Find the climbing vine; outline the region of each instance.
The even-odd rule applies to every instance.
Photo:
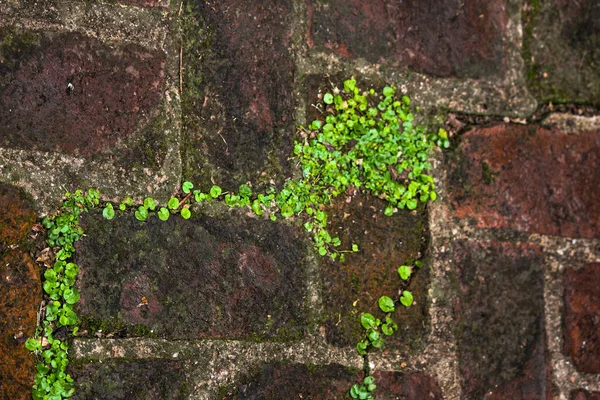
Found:
[[[178,192],[163,205],[149,196],[138,205],[127,195],[118,205],[104,201],[102,211],[104,218],[112,220],[118,211],[132,210],[136,219],[142,222],[154,216],[165,222],[175,214],[187,220],[192,216],[191,205],[221,200],[230,207],[249,207],[257,216],[274,220],[280,218],[297,220],[312,237],[315,250],[319,255],[343,262],[347,253],[359,251],[359,244],[353,244],[347,249],[341,249],[341,239],[329,232],[327,207],[333,199],[352,190],[369,194],[387,201],[382,213],[389,217],[401,209],[415,210],[420,204],[436,199],[434,180],[428,173],[431,167],[428,158],[433,145],[448,146],[445,131],[441,130],[436,134],[427,134],[422,126],[416,125],[408,96],[396,96],[396,87],[386,86],[381,93],[360,90],[355,79],[344,81],[343,89],[334,88],[322,96],[321,116],[299,130],[299,139],[294,145],[294,155],[300,164],[301,176],[295,179],[288,179],[279,191],[273,186],[260,193],[255,193],[250,182],[240,185],[237,191],[225,191],[215,184],[205,192],[194,188],[193,183],[186,181]],[[71,260],[75,251],[74,242],[82,238],[83,230],[79,225],[80,214],[100,204],[100,193],[94,188],[85,193],[80,190],[67,194],[59,213],[42,221],[48,232],[48,245],[55,250],[55,264],[44,272],[46,300],[43,320],[34,337],[27,340],[26,347],[40,356],[33,391],[33,399],[58,400],[74,395],[73,379],[66,373],[68,342],[55,338],[58,329],[68,329],[71,335],[77,334],[79,320],[72,307],[80,298],[74,284],[79,267]],[[410,307],[413,302],[413,294],[405,289],[397,300],[383,295],[377,302],[384,315],[382,320],[369,313],[361,313],[360,322],[364,330],[364,337],[355,345],[359,354],[364,355],[373,348],[382,348],[385,336],[391,335],[399,328],[390,315],[400,306]],[[350,391],[351,398],[372,399],[376,387],[374,377],[367,375],[361,384],[354,384]],[[398,266],[399,279],[407,282],[421,263],[417,261],[412,265]]]

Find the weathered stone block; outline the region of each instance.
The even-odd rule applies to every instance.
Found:
[[[571,359],[577,369],[583,372],[600,373],[600,290],[600,264],[590,264],[579,270],[566,269],[564,273],[564,351]]]
[[[452,252],[457,268],[459,293],[455,308],[457,323],[456,335],[459,349],[461,381],[464,399],[547,399],[549,395],[549,357],[546,349],[544,328],[543,263],[540,249],[526,244],[518,245],[509,243],[456,241]]]
[[[132,134],[137,127],[147,121],[162,97],[164,76],[164,53],[134,45],[110,46],[92,38],[76,33],[51,33],[1,28],[0,36],[0,146],[45,151],[55,151],[86,156],[110,150],[111,146]]]
[[[129,362],[111,361],[102,363],[82,364],[70,367],[70,372],[75,380],[76,393],[73,398],[77,400],[82,399],[163,400],[187,399],[192,389],[182,363],[171,360],[142,360]]]
[[[346,398],[352,385],[361,381],[364,374],[350,371],[337,363],[325,366],[308,366],[300,364],[290,364],[274,363],[264,365],[256,374],[243,382],[233,387],[222,389],[222,399],[297,399],[301,398],[319,400],[337,399]]]
[[[468,218],[479,228],[510,228],[519,231],[569,237],[593,238],[600,236],[600,186],[594,183],[600,181],[600,132],[584,132],[576,135],[564,133],[556,129],[550,130],[535,126],[498,125],[486,128],[476,128],[466,133],[451,163],[450,188],[454,217]]]
[[[98,330],[124,335],[150,334],[173,339],[189,339],[202,337],[225,338],[268,338],[289,339],[301,336],[308,320],[304,300],[306,292],[304,255],[305,248],[294,229],[286,225],[243,217],[240,213],[220,218],[199,214],[186,221],[178,217],[172,217],[165,223],[153,217],[145,223],[139,222],[131,215],[118,216],[114,221],[105,221],[100,214],[85,216],[83,223],[87,235],[78,245],[77,261],[80,265],[78,285],[82,296],[78,309],[90,334]]]
[[[184,21],[184,63],[185,69],[182,111],[184,126],[184,176],[210,187],[211,179],[227,189],[235,189],[247,181],[266,184],[272,179],[281,182],[290,171],[288,158],[291,154],[294,112],[294,96],[293,92],[294,64],[289,48],[291,44],[291,0],[279,0],[275,2],[229,0],[214,2],[201,2],[196,6],[190,6]]]
[[[35,222],[37,216],[32,206],[30,197],[26,195],[23,191],[11,185],[1,182],[0,183],[0,254],[4,247],[13,244],[18,244],[26,239],[28,233]]]
[[[483,2],[475,0],[459,1],[455,0],[406,2],[386,0],[365,1],[355,0],[332,0],[328,1],[310,0],[308,4],[308,25],[307,40],[309,47],[332,52],[346,59],[364,58],[369,62],[384,62],[409,68],[414,71],[441,76],[453,76],[479,78],[503,72],[506,64],[504,38],[507,22],[506,4],[504,0],[487,1]]]
[[[524,32],[523,56],[528,68],[528,85],[533,94],[542,101],[591,103],[600,104],[600,78],[597,71],[600,67],[600,4],[595,0],[582,0],[575,2],[564,0],[527,0],[524,9]]]
[[[427,242],[426,215],[422,210],[413,212],[404,210],[390,217],[384,216],[382,211],[386,203],[378,199],[357,194],[347,202],[341,199],[331,207],[329,229],[342,239],[342,248],[350,248],[352,243],[357,243],[362,250],[358,253],[348,254],[344,263],[323,259],[323,302],[328,319],[325,324],[328,341],[338,346],[353,346],[365,334],[360,322],[360,313],[369,312],[379,317],[384,317],[379,309],[377,301],[383,294],[397,300],[402,288],[413,291],[415,304],[408,309],[400,305],[392,316],[399,326],[399,331],[394,335],[386,338],[386,343],[391,347],[407,346],[423,337],[427,316],[427,294],[428,272],[426,267],[416,271],[409,285],[403,284],[397,273],[398,266],[418,260]]]
[[[405,400],[421,400],[425,399],[438,400],[443,400],[441,390],[434,379],[422,373],[407,373],[388,371],[375,373],[374,376],[376,379],[377,388],[375,393],[377,399],[388,400],[402,399]]]

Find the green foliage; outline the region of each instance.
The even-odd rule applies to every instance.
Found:
[[[363,379],[363,384],[356,384],[351,387],[350,391],[350,395],[352,399],[370,400],[374,399],[372,392],[376,389],[375,380],[373,376],[368,376]]]
[[[103,217],[109,220],[113,219],[115,215],[115,212],[112,204],[108,202],[103,210]]]
[[[406,290],[402,292],[402,296],[400,297],[400,301],[404,306],[409,307],[413,304],[413,296],[411,292]]]
[[[412,268],[408,266],[404,265],[403,265],[398,268],[398,273],[401,279],[404,280],[408,280],[410,277],[412,273]]]
[[[389,297],[387,296],[381,296],[378,301],[378,304],[380,308],[383,312],[388,313],[393,312],[395,309],[394,301]]]
[[[185,194],[189,194],[192,188],[194,187],[192,183],[188,181],[185,181],[182,186],[182,190]]]
[[[161,221],[166,221],[169,219],[170,215],[170,213],[168,209],[164,207],[161,207],[159,211],[158,210],[157,215]]]

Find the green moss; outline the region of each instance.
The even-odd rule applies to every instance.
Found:
[[[481,164],[483,182],[487,185],[491,185],[495,180],[495,179],[498,174],[492,171],[488,163],[484,161]]]
[[[142,324],[127,324],[119,318],[112,318],[108,319],[86,316],[81,319],[80,331],[88,331],[89,336],[97,332],[102,332],[104,335],[109,334],[117,334],[127,336],[152,338],[156,338],[158,336],[150,328]]]

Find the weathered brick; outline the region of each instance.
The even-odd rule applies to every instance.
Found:
[[[222,399],[307,399],[322,400],[346,398],[352,385],[360,382],[363,376],[362,372],[358,373],[349,370],[338,364],[332,364],[325,366],[308,366],[300,364],[290,364],[274,363],[264,365],[257,373],[241,383],[229,388],[222,388]]]
[[[294,109],[293,83],[294,75],[294,62],[288,47],[291,43],[291,20],[292,6],[290,0],[260,1],[227,0],[199,2],[199,5],[191,7],[185,19],[184,65],[186,69],[182,102],[184,129],[184,176],[209,187],[212,179],[230,190],[247,181],[266,184],[272,179],[281,182],[290,171],[289,158],[292,148]]]
[[[579,0],[575,2],[566,0],[527,0],[524,6],[524,38],[523,47],[524,59],[528,68],[528,87],[537,98],[545,102],[571,102],[600,104],[600,78],[597,72],[600,67],[600,3],[595,0]]]
[[[0,307],[1,311],[0,336],[0,399],[31,399],[31,387],[35,366],[34,358],[24,345],[25,340],[34,334],[37,322],[37,314],[41,301],[41,287],[39,269],[31,257],[26,251],[19,249],[35,221],[36,216],[30,199],[20,190],[4,183],[0,183]],[[18,247],[10,250],[6,247],[14,245]]]
[[[187,339],[203,337],[226,338],[268,338],[289,339],[301,336],[307,320],[304,298],[306,294],[304,254],[305,248],[294,229],[286,225],[263,220],[256,220],[239,215],[217,218],[201,214],[194,215],[189,221],[175,216],[165,223],[152,216],[146,223],[139,222],[131,215],[118,216],[116,220],[106,221],[99,215],[87,215],[83,221],[87,235],[78,245],[77,259],[80,265],[78,285],[82,297],[77,309],[84,320],[83,329],[92,334],[98,329],[124,336],[152,333],[160,337]]]
[[[76,393],[73,399],[77,400],[84,399],[160,400],[167,399],[172,400],[189,398],[191,387],[182,363],[172,360],[143,360],[126,362],[114,361],[99,363],[75,365],[70,368],[70,372],[75,380]]]
[[[328,319],[325,324],[328,341],[339,346],[354,345],[364,333],[360,320],[360,314],[366,311],[383,318],[376,301],[384,294],[397,300],[402,288],[412,290],[416,304],[407,309],[400,305],[393,316],[400,329],[398,333],[386,339],[387,344],[394,347],[407,346],[422,337],[427,316],[426,298],[428,278],[427,267],[416,271],[408,286],[404,285],[398,276],[397,268],[404,263],[409,263],[418,259],[427,239],[426,214],[422,211],[411,212],[404,210],[390,217],[383,216],[384,201],[357,194],[349,201],[339,200],[333,205],[330,214],[330,230],[339,236],[342,241],[342,248],[351,248],[352,243],[357,243],[362,250],[358,253],[348,254],[344,263],[323,259],[323,301]]]
[[[388,400],[402,399],[405,400],[443,400],[441,390],[434,379],[422,373],[405,373],[399,372],[386,371],[373,374],[375,375],[377,388],[375,393],[377,399]]]
[[[510,228],[519,231],[569,237],[591,238],[600,236],[600,186],[594,183],[600,181],[600,132],[585,132],[577,135],[567,134],[555,129],[550,130],[535,126],[500,125],[474,129],[466,133],[451,163],[450,188],[454,217],[470,219],[479,228]]]
[[[461,382],[464,399],[525,399],[530,400],[549,399],[549,357],[547,353],[544,329],[543,262],[540,249],[526,244],[521,245],[495,242],[470,242],[461,240],[454,242],[452,253],[458,276],[458,297],[455,307],[457,326],[456,334],[459,348]]]
[[[580,270],[566,269],[564,273],[564,351],[571,359],[578,370],[591,373],[600,373],[600,290],[600,264],[589,264]]]
[[[29,150],[56,151],[87,156],[109,149],[116,142],[131,135],[137,126],[144,123],[162,98],[164,75],[164,54],[135,45],[110,46],[92,38],[76,33],[65,33],[57,34],[2,28],[0,32],[0,135],[0,145]]]
[[[0,326],[0,399],[31,399],[31,387],[35,370],[35,360],[31,353],[25,348],[24,343],[27,338],[33,336],[37,322],[37,312],[40,306],[42,296],[39,269],[29,254],[19,250],[10,250],[0,256],[0,308],[2,312],[2,322]]]
[[[571,400],[600,400],[600,392],[590,392],[583,390],[578,390],[571,393]]]
[[[120,3],[130,4],[139,6],[144,7],[153,7],[168,8],[169,6],[170,0],[119,0]]]
[[[387,62],[417,71],[440,76],[466,76],[476,78],[498,73],[504,70],[506,63],[504,37],[506,31],[507,17],[505,0],[481,1],[473,0],[413,1],[377,0],[368,2],[357,0],[332,0],[325,2],[317,0],[308,0],[308,25],[307,40],[309,47],[331,51],[344,58],[352,59],[363,58],[370,62]]]

